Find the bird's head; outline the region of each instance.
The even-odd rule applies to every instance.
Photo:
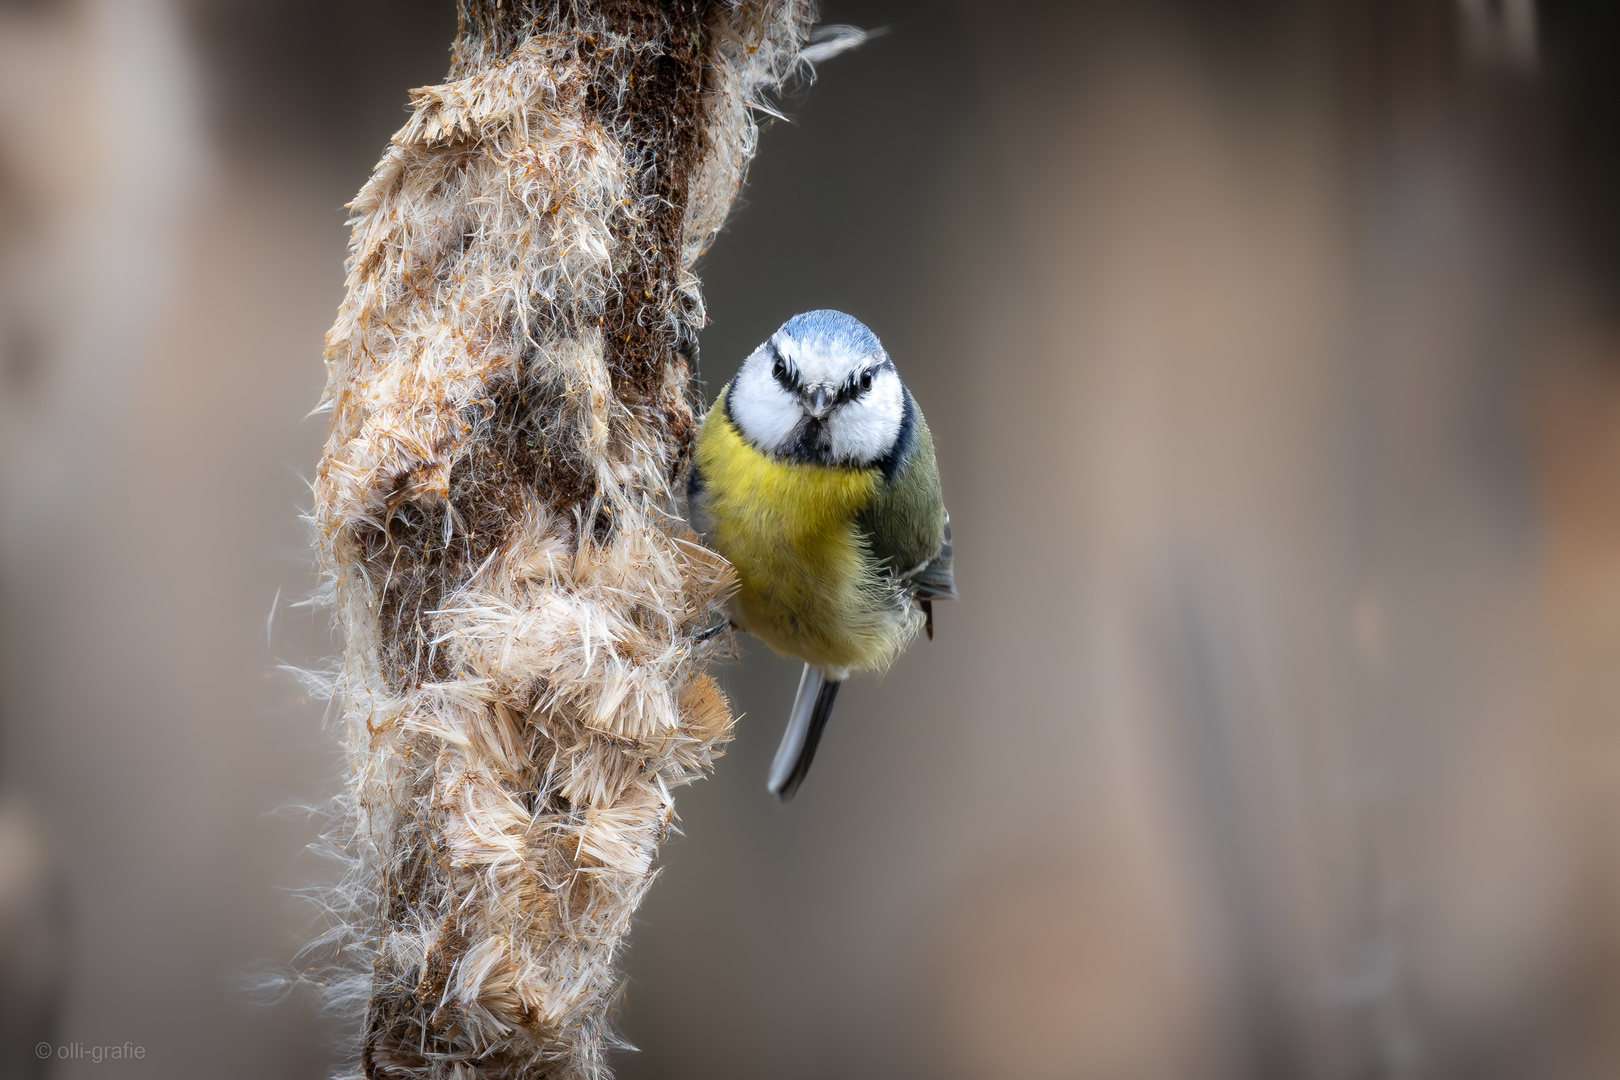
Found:
[[[900,435],[905,416],[905,391],[893,364],[872,331],[851,316],[829,309],[800,314],[789,320],[747,358],[731,386],[727,400],[728,413],[743,435],[762,451],[784,457],[826,464],[869,466],[887,457]]]

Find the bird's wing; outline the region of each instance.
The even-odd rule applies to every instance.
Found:
[[[956,599],[952,561],[951,531],[948,512],[943,525],[943,541],[937,554],[919,567],[904,576],[918,600],[946,599]]]
[[[858,519],[876,564],[911,586],[920,599],[929,596],[943,598],[955,596],[950,567],[949,519],[944,505],[931,434],[907,393],[904,427],[893,458],[880,464],[884,475],[872,502]]]

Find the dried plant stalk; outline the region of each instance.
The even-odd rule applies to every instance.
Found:
[[[673,816],[671,789],[700,776],[731,732],[730,709],[703,668],[719,645],[699,633],[719,621],[730,568],[683,531],[672,494],[694,426],[684,356],[704,316],[693,262],[722,224],[756,144],[752,101],[792,71],[810,19],[807,0],[644,2],[464,0],[449,82],[412,92],[414,112],[355,201],[347,294],[327,341],[331,432],[316,476],[314,520],[346,646],[338,682],[350,769],[346,873],[333,938],[352,973],[335,990],[366,1010],[359,1068],[365,1077],[600,1077],[618,978],[613,964]]]

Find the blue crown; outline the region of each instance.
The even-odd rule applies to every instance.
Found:
[[[829,308],[802,313],[791,318],[778,331],[800,341],[821,340],[844,350],[864,354],[882,352],[882,346],[876,335],[860,321],[844,313]]]

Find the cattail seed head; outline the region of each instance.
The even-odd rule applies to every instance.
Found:
[[[671,790],[702,775],[730,736],[731,712],[704,667],[729,640],[699,633],[719,620],[732,571],[684,528],[672,494],[695,425],[684,352],[705,319],[694,263],[725,219],[757,140],[752,107],[795,68],[811,15],[804,0],[682,3],[465,3],[449,82],[412,92],[413,113],[354,202],[346,297],[327,339],[329,436],[317,473],[313,519],[346,649],[337,683],[348,762],[346,874],[332,905],[340,921],[326,940],[348,977],[323,976],[337,1000],[365,1007],[358,1071],[369,1077],[600,1077],[618,979],[614,962],[674,816]]]

